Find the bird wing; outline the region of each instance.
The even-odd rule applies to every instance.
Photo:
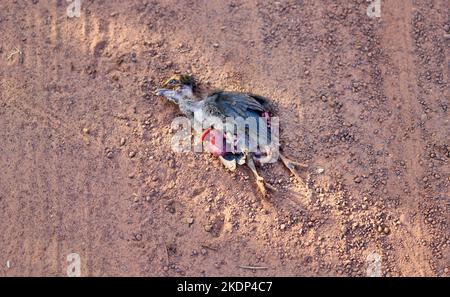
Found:
[[[223,117],[255,117],[255,112],[258,117],[264,112],[271,112],[273,109],[269,101],[264,97],[248,93],[218,91],[209,95],[205,101],[205,106],[212,115]]]
[[[270,139],[270,130],[265,122],[258,121],[260,116],[261,118],[263,112],[273,112],[273,108],[268,99],[260,96],[247,93],[218,91],[209,95],[204,101],[203,110],[207,116],[216,116],[223,119],[229,117],[236,118],[240,117],[246,119],[251,117],[256,119],[257,129],[245,131],[246,137],[240,139],[236,145],[238,148],[242,149],[250,147],[256,147],[262,139],[266,144]]]

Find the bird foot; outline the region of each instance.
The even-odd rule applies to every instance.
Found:
[[[308,168],[308,165],[304,164],[291,160],[284,156],[280,154],[280,158],[283,164],[295,177],[300,183],[303,179],[299,174],[296,169],[296,166],[303,168]]]
[[[276,188],[264,181],[264,178],[260,177],[258,178],[256,178],[256,182],[258,189],[261,193],[264,198],[267,199],[268,195],[268,191],[266,190],[275,191],[276,191]]]
[[[264,198],[267,198],[267,191],[266,189],[264,180],[261,178],[262,179],[257,178],[256,181],[257,186],[259,191],[260,191]]]
[[[272,191],[276,191],[277,190],[273,186],[266,182],[265,181],[263,177],[259,175],[254,164],[252,156],[248,156],[247,160],[247,164],[248,166],[251,170],[255,177],[255,179],[258,189],[261,193],[265,199],[266,199],[268,195],[267,190],[268,189]]]

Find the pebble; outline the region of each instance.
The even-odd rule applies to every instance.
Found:
[[[194,218],[191,217],[187,219],[187,223],[190,225],[192,225],[194,222]]]
[[[83,133],[86,134],[90,134],[90,129],[88,128],[83,128]]]
[[[325,170],[322,168],[318,168],[316,172],[318,173],[316,174],[320,174],[324,173]]]
[[[125,145],[126,141],[126,140],[123,136],[120,140],[120,144],[121,146]]]
[[[280,226],[280,230],[285,230],[286,226],[285,224],[281,224]]]
[[[136,152],[132,151],[130,153],[129,151],[129,156],[130,158],[134,158],[136,156]]]
[[[111,151],[107,152],[107,156],[106,154],[107,158],[112,159],[113,157],[113,152],[112,153]]]

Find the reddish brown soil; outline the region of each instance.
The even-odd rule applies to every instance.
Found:
[[[0,1],[0,276],[66,275],[68,253],[80,254],[82,276],[126,275],[137,276],[287,276],[366,275],[368,254],[375,252],[382,256],[382,275],[450,276],[450,176],[449,67],[450,2],[446,0],[382,0],[381,19],[366,16],[367,0],[230,1],[206,0],[82,1],[81,18],[66,17],[67,1]],[[249,171],[241,167],[236,174],[226,172],[215,158],[199,154],[177,154],[170,151],[171,121],[178,113],[176,107],[151,94],[161,81],[177,71],[194,73],[200,81],[222,89],[250,91],[272,98],[280,110],[284,153],[311,166],[304,183],[296,183],[279,163],[259,169],[278,190],[262,202]],[[247,270],[239,265],[263,266],[265,270]]]

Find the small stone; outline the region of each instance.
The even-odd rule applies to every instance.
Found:
[[[322,168],[318,168],[316,172],[318,173],[316,174],[320,174],[324,173],[325,170]]]
[[[385,226],[383,230],[384,234],[388,235],[389,233],[390,235],[390,228],[386,227]]]
[[[169,267],[168,266],[164,266],[163,269],[166,273],[169,269]]]
[[[421,115],[421,119],[422,121],[426,121],[427,119],[427,113],[426,115],[425,113]]]
[[[362,180],[361,179],[359,176],[357,176],[354,178],[354,182],[357,183],[361,183]]]
[[[128,178],[133,179],[135,177],[134,173],[130,173],[128,176]]]
[[[208,254],[207,253],[207,250],[204,248],[201,249],[201,254],[204,255]]]
[[[90,129],[88,128],[83,128],[83,133],[86,134],[90,134]]]
[[[8,269],[11,268],[11,261],[9,260],[6,261],[6,266]]]
[[[281,224],[280,226],[280,230],[285,230],[286,226],[285,224]]]
[[[209,224],[204,226],[204,230],[207,232],[210,232],[212,229],[212,225]]]
[[[130,158],[134,158],[136,156],[136,152],[132,151],[130,153],[129,151],[129,156]]]
[[[123,136],[120,140],[120,144],[121,146],[125,145],[126,141],[126,140]]]
[[[190,225],[192,225],[194,222],[194,218],[190,217],[187,219],[187,223]]]
[[[214,48],[218,48],[219,46],[219,44],[218,43],[214,43],[213,46]]]
[[[113,157],[113,152],[112,151],[108,151],[106,155],[108,157],[106,158],[112,159]]]

